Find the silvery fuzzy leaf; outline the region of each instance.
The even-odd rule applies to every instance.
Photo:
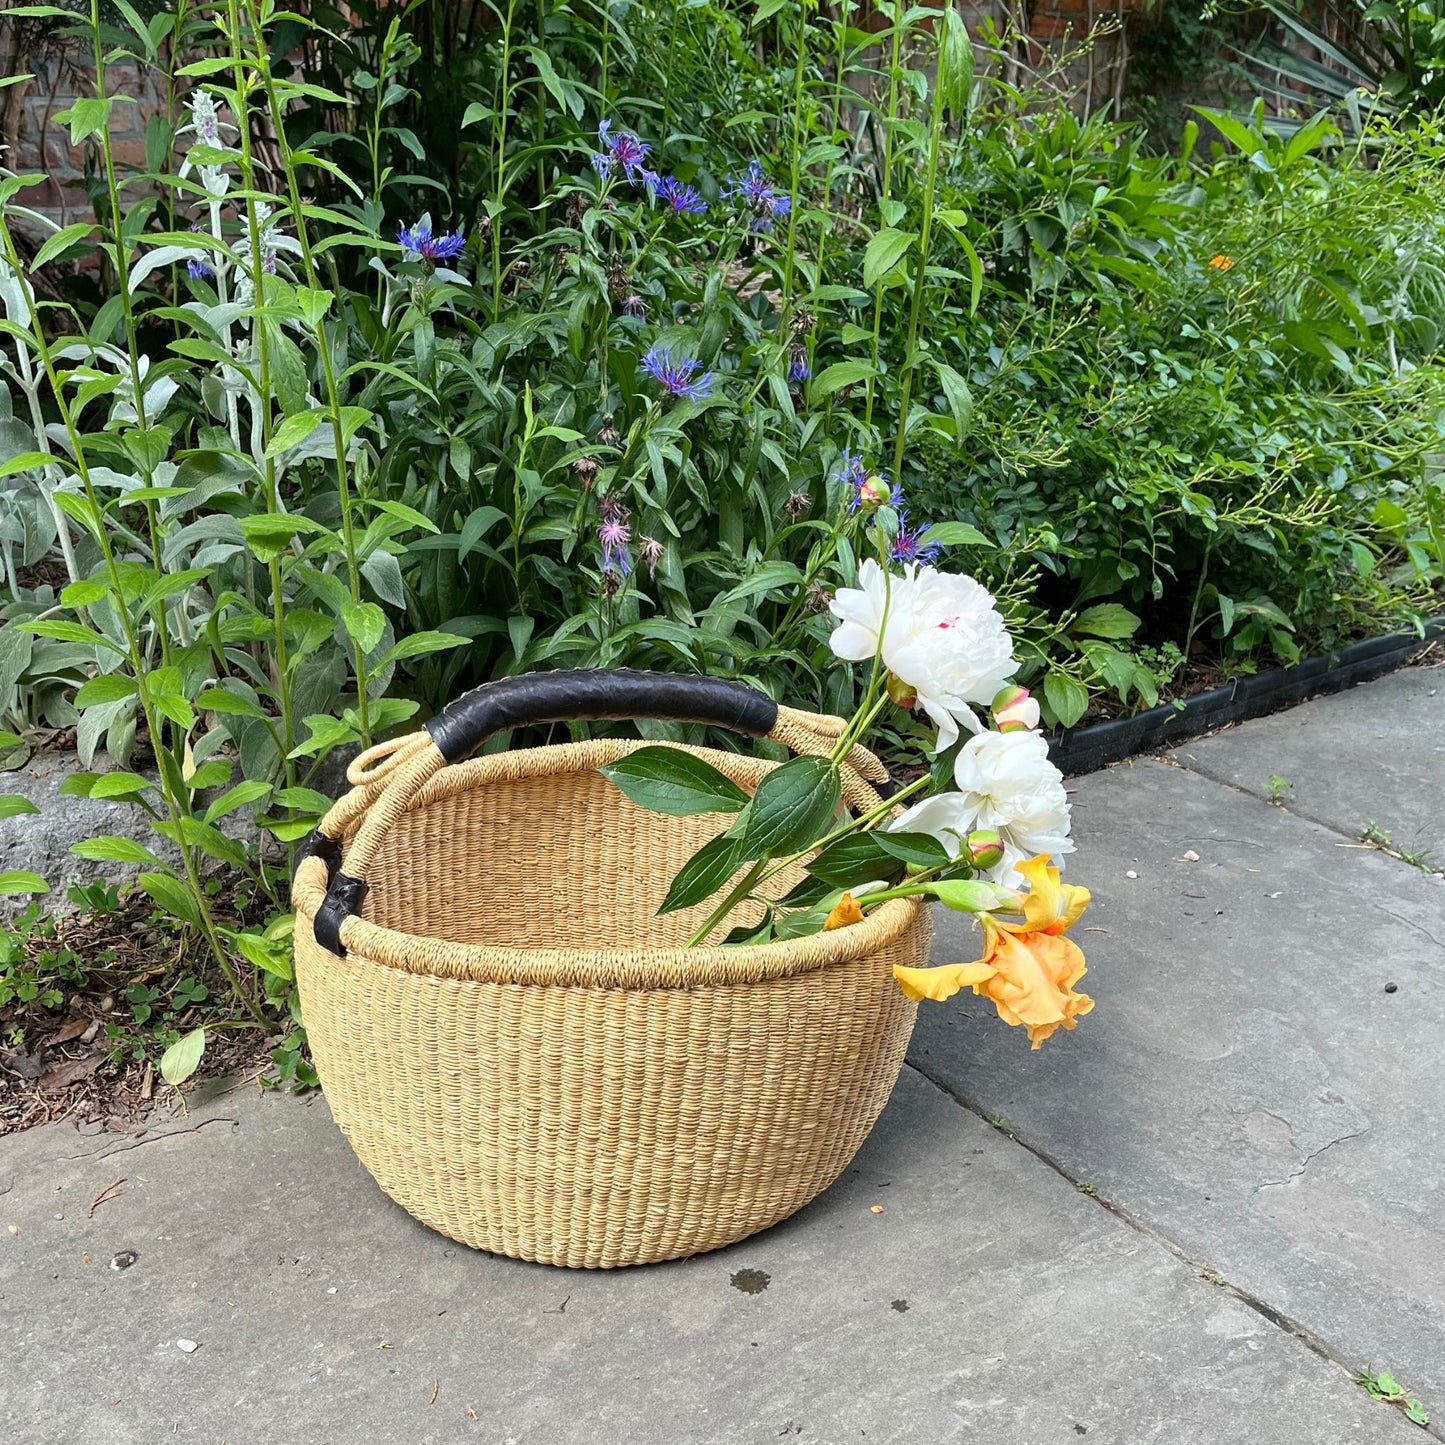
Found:
[[[29,299],[33,297],[33,288],[6,263],[0,260],[0,300],[3,304],[6,315],[9,320],[28,329],[30,320]]]
[[[392,553],[379,549],[366,558],[361,567],[361,572],[381,599],[397,607],[404,607],[406,599],[401,571],[397,559]]]
[[[213,263],[213,250],[199,241],[195,246],[170,244],[159,246],[141,255],[131,266],[128,276],[128,290],[133,294],[142,282],[157,270],[192,260],[204,261],[209,265]]]
[[[102,486],[112,487],[122,492],[136,489],[143,485],[142,479],[134,474],[122,473],[111,468],[102,466],[92,466],[89,471],[92,483]]]
[[[233,556],[246,550],[243,546],[231,544],[216,543],[199,549],[193,559],[193,565],[200,567],[209,567],[216,566]]]

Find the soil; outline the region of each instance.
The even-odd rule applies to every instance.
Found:
[[[236,1027],[228,986],[199,940],[181,936],[158,915],[148,895],[127,893],[114,911],[53,915],[46,929],[32,929],[25,938],[24,959],[66,996],[60,1009],[46,1007],[42,1000],[8,1003],[0,1030],[0,1136],[63,1117],[124,1131],[172,1089],[159,1075],[159,1060],[165,1044],[154,1035],[157,1021],[178,1037],[201,1025],[207,1028],[207,1044],[200,1069],[191,1079],[273,1071],[269,1055],[276,1039],[253,1026]],[[166,1013],[175,986],[183,977],[203,982],[210,993],[206,1001]],[[156,1016],[140,1022],[124,990],[136,982],[156,989]],[[225,922],[238,922],[232,900],[218,899],[213,905]]]

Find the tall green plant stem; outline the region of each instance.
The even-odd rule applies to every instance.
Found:
[[[242,175],[245,188],[245,207],[255,302],[259,312],[264,309],[262,246],[254,195],[254,171],[246,95],[249,87],[239,41],[232,46],[236,123],[238,128]],[[272,606],[277,690],[282,722],[282,765],[288,787],[296,784],[295,762],[291,755],[295,743],[287,655],[285,595],[279,558],[273,558],[268,565]],[[254,401],[261,432],[266,512],[273,515],[280,511],[275,459],[269,455],[271,424],[270,350],[263,318],[259,313],[252,324],[257,348],[259,393]],[[228,0],[228,17],[233,36],[240,37],[240,24],[237,0]]]
[[[357,557],[352,500],[339,389],[330,340],[323,315],[312,326],[322,367],[335,453],[338,497],[349,586],[353,604],[361,601],[360,569]],[[245,0],[254,48],[254,62],[262,86],[287,181],[289,204],[309,284],[317,282],[317,268],[296,173],[296,163],[286,135],[281,106],[271,71],[256,0]],[[367,672],[365,654],[358,640],[351,638],[358,695],[358,716],[363,748],[371,745]],[[237,0],[227,0],[233,7]]]
[[[800,4],[798,14],[798,30],[793,93],[794,128],[791,160],[790,201],[781,311],[784,332],[791,308],[793,290],[803,153],[806,123],[803,110],[804,76],[808,54],[808,22],[806,4]]]
[[[501,318],[502,276],[500,225],[505,205],[506,177],[506,151],[510,95],[510,72],[516,0],[509,0],[503,24],[503,54],[498,80],[498,100],[495,108],[497,133],[495,191],[490,217],[493,269],[492,306],[491,322],[494,326]]]
[[[30,333],[71,446],[73,462],[93,519],[92,536],[100,552],[110,586],[113,605],[125,638],[126,655],[136,679],[137,700],[157,750],[161,749],[163,734],[162,720],[153,707],[147,689],[148,666],[125,596],[123,581],[104,521],[104,514],[91,474],[87,451],[62,386],[30,287],[24,287]],[[174,834],[203,934],[215,960],[237,1000],[264,1030],[274,1031],[274,1024],[264,1016],[254,995],[243,986],[224,947],[211,912],[192,847],[187,841],[183,824],[192,814],[174,790],[168,768],[163,764],[158,770],[158,784]],[[23,275],[13,236],[5,217],[0,213],[0,239],[6,260],[18,277]]]
[[[898,408],[898,425],[893,458],[893,473],[895,480],[900,480],[907,432],[914,370],[918,363],[917,340],[924,293],[927,285],[927,270],[930,252],[935,189],[944,123],[944,108],[941,94],[935,91],[930,122],[928,159],[922,201],[922,216],[918,255],[915,267],[905,355]]]
[[[99,132],[110,217],[117,285],[120,294],[137,430],[143,433],[148,429],[136,326],[129,285],[129,250],[123,232],[118,183],[108,118]],[[91,32],[96,98],[108,105],[112,103],[106,91],[106,66],[100,26],[99,0],[90,0]],[[155,501],[149,498],[145,503],[148,538],[154,570],[162,576],[165,570],[159,534],[159,520]],[[156,631],[163,663],[170,664],[169,630],[165,622],[165,608],[162,602],[160,624]],[[184,614],[183,599],[176,600],[178,629],[184,635],[188,627]],[[153,486],[153,468],[142,463],[138,466],[145,487]]]
[[[893,161],[894,133],[897,117],[901,46],[905,27],[901,3],[895,3],[892,10],[893,16],[887,109],[884,121],[884,149],[880,203],[891,199],[891,177]],[[870,350],[871,363],[866,392],[864,428],[871,428],[879,366],[884,280],[880,278],[874,289],[873,322]]]

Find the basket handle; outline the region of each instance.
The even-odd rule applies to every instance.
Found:
[[[487,683],[453,700],[425,726],[425,732],[374,751],[387,759],[374,769],[352,767],[351,780],[360,784],[350,799],[333,809],[300,851],[300,859],[315,855],[327,862],[328,890],[312,924],[318,944],[341,957],[346,952],[339,933],[346,919],[358,911],[367,891],[366,872],[378,846],[426,782],[444,766],[461,761],[497,732],[541,722],[652,719],[708,724],[754,737],[772,736],[797,753],[827,753],[842,733],[842,720],[784,708],[745,682],[701,676],[622,669],[576,669],[514,676]],[[887,773],[872,754],[855,745],[843,761],[874,800],[891,790]],[[342,827],[360,810],[366,814],[348,853],[349,872],[339,871]]]
[[[461,761],[497,732],[536,723],[624,720],[642,718],[708,724],[755,737],[768,736],[777,722],[778,704],[747,683],[710,677],[624,669],[576,669],[518,675],[487,683],[455,699],[424,727],[447,764]]]

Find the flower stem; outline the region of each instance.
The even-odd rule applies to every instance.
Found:
[[[702,943],[734,907],[746,898],[762,875],[766,866],[766,860],[755,861],[748,871],[718,907],[692,936],[686,942],[685,947],[692,947]]]

